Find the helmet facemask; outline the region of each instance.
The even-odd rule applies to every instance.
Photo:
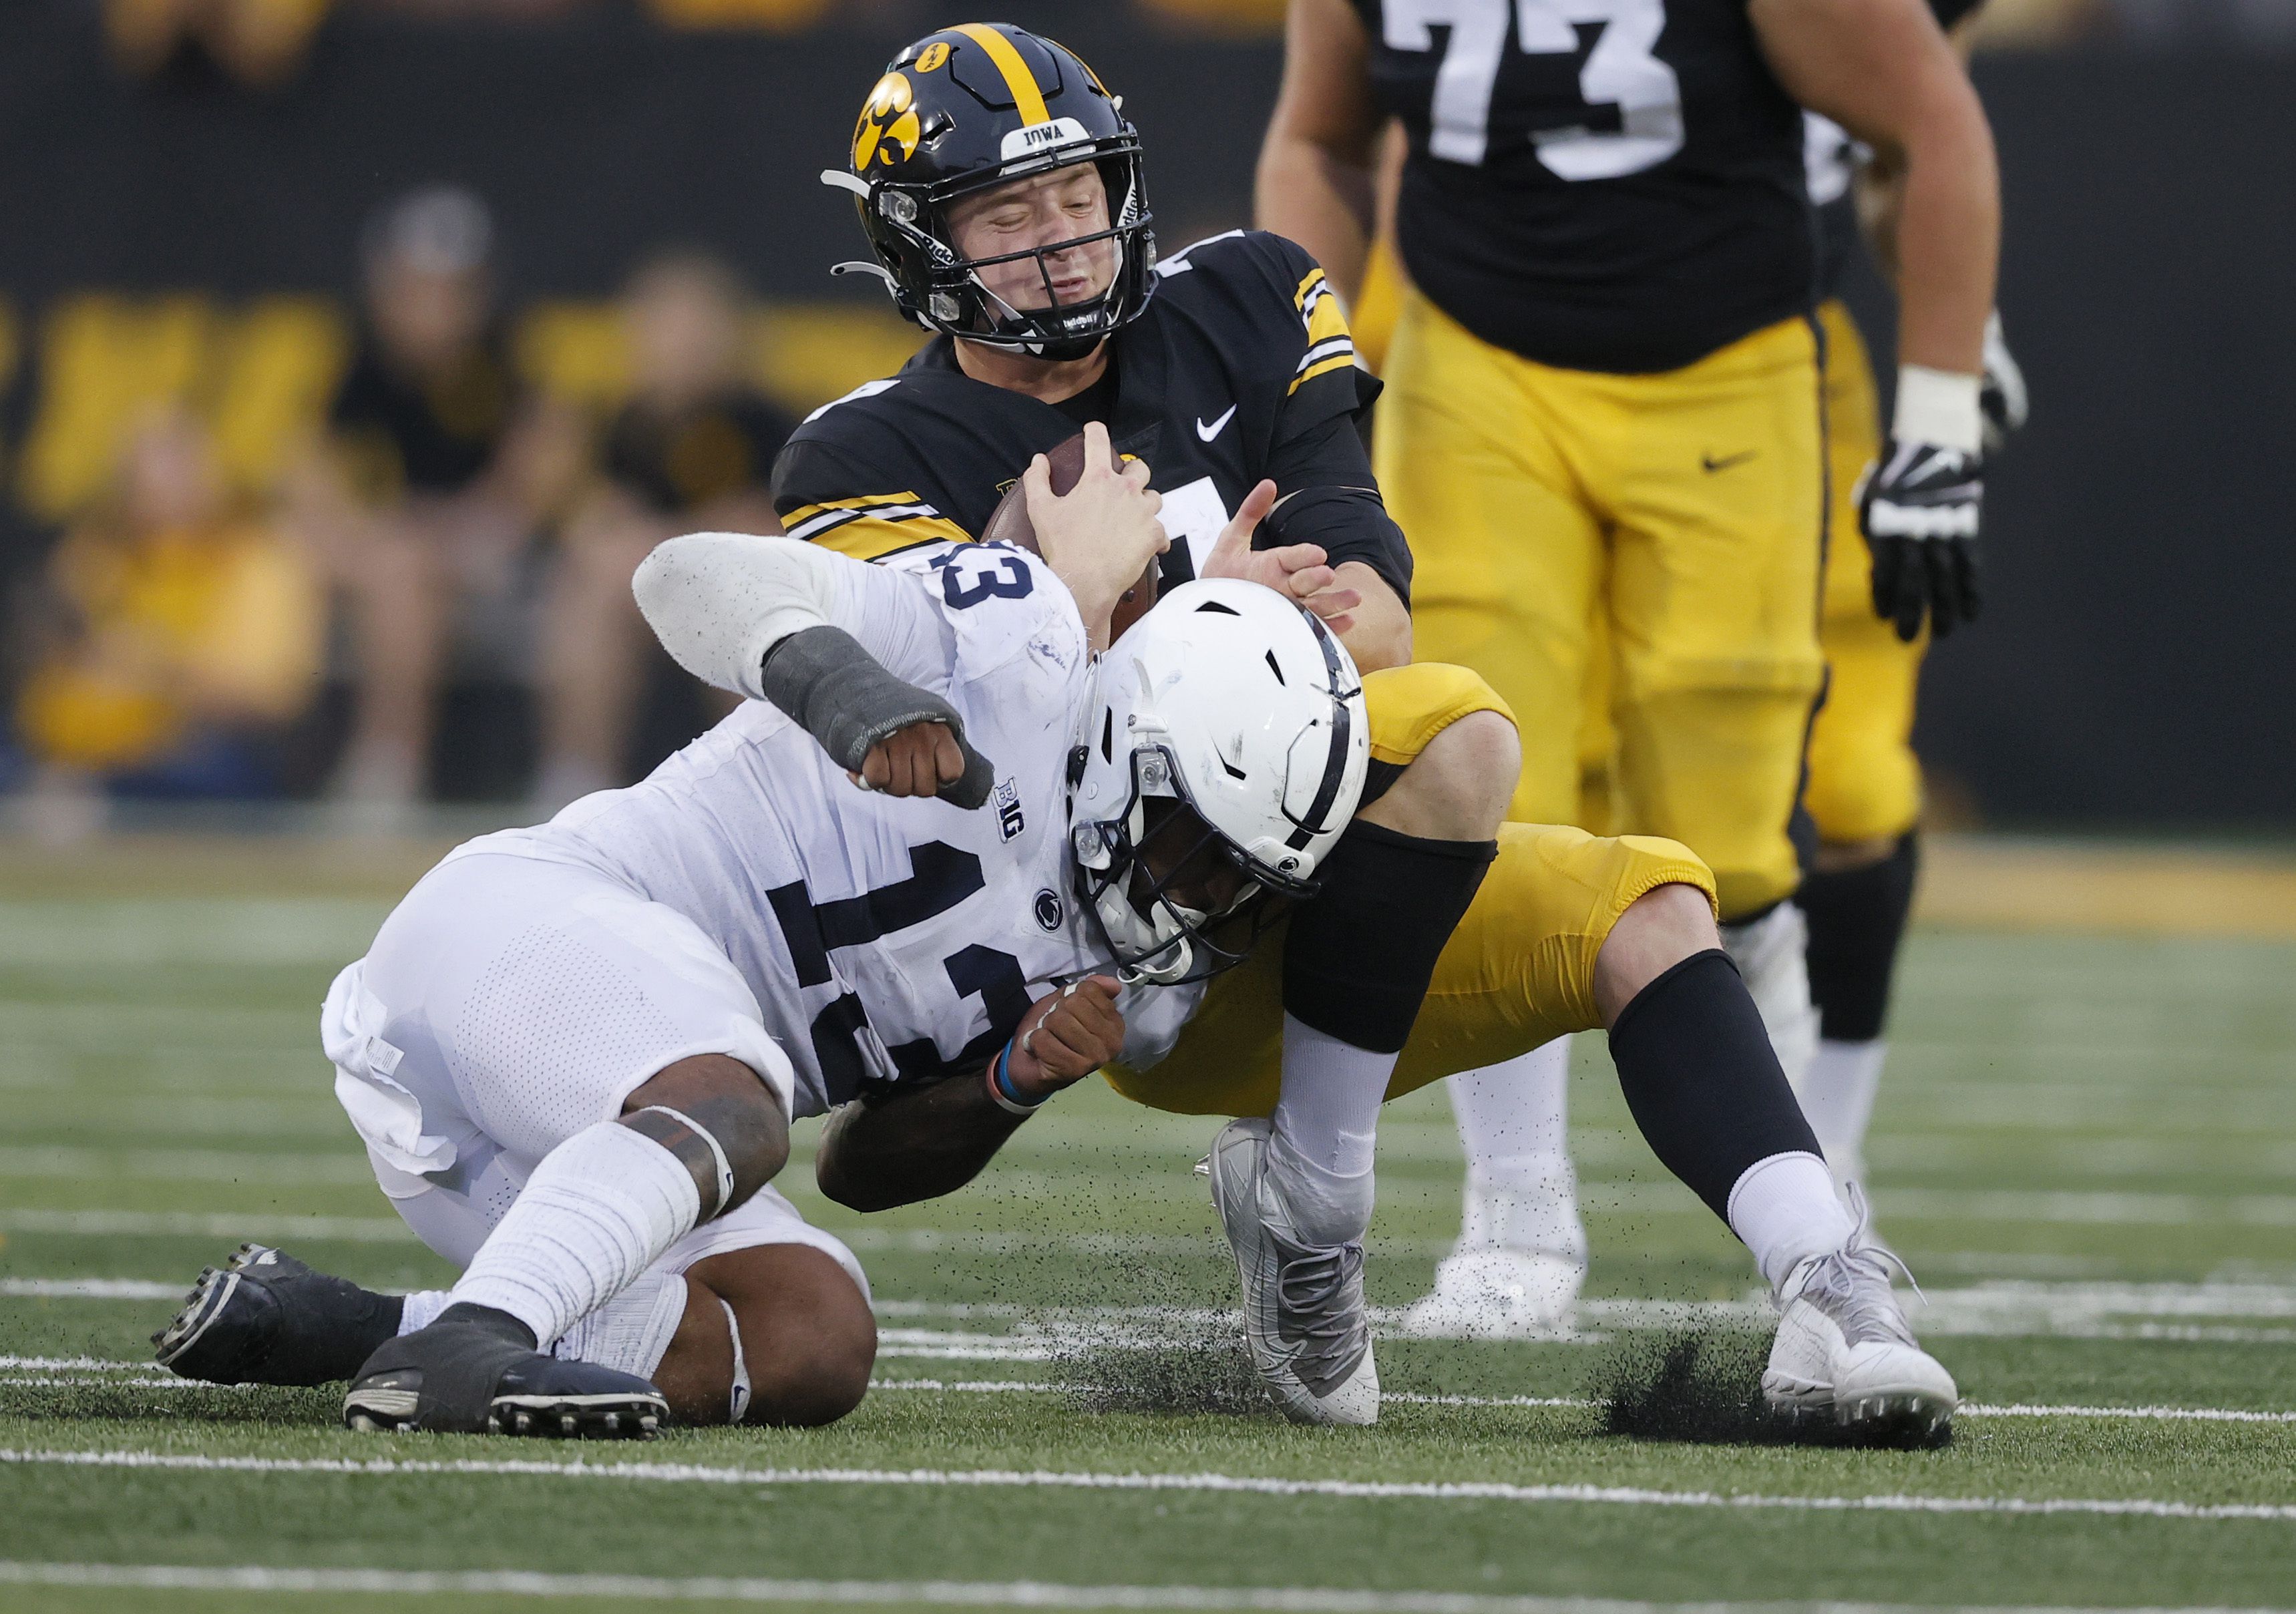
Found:
[[[1128,134],[1090,142],[1004,165],[988,172],[926,187],[882,183],[863,207],[865,224],[888,269],[898,303],[920,324],[957,338],[1057,362],[1084,356],[1140,311],[1151,286],[1155,252],[1136,138]],[[949,216],[957,203],[986,191],[1091,163],[1103,179],[1109,224],[1081,235],[1006,253],[969,258],[959,251]],[[1104,242],[1113,257],[1104,287],[1087,297],[1062,302],[1051,258],[1092,249]],[[983,272],[1017,262],[1031,265],[1042,302],[1022,307],[1031,283],[998,294]]]
[[[1080,894],[1108,944],[1122,979],[1163,985],[1201,980],[1242,963],[1252,943],[1282,910],[1259,897],[1264,891],[1297,898],[1314,894],[1315,882],[1282,873],[1257,862],[1214,827],[1188,800],[1184,779],[1168,748],[1144,741],[1130,753],[1130,793],[1114,816],[1077,822],[1071,838]]]

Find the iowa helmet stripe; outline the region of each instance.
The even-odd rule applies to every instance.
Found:
[[[1016,109],[1025,127],[1050,121],[1051,118],[1042,93],[1032,72],[1015,47],[1004,36],[988,25],[975,23],[956,26],[954,29],[980,45],[1001,73],[1014,97]]]

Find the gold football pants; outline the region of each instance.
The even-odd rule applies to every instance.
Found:
[[[1816,632],[1824,484],[1816,337],[1804,320],[1780,322],[1674,373],[1622,376],[1544,366],[1481,342],[1405,285],[1374,443],[1382,492],[1414,549],[1414,621],[1417,652],[1479,670],[1516,714],[1525,761],[1510,816],[1527,823],[1572,822],[1580,811],[1583,709],[1591,676],[1608,676],[1617,738],[1611,804],[1617,826],[1684,841],[1711,866],[1724,918],[1750,914],[1792,894],[1799,880],[1788,829],[1822,666]],[[1596,623],[1612,647],[1606,668],[1592,667]]]
[[[1600,1026],[1593,989],[1595,957],[1619,917],[1636,898],[1660,885],[1684,882],[1713,897],[1713,880],[1705,866],[1679,844],[1640,836],[1605,840],[1571,827],[1510,823],[1501,828],[1499,855],[1438,963],[1431,986],[1390,1083],[1390,1099],[1450,1075],[1512,1059],[1560,1036]],[[1202,1005],[1167,1058],[1144,1071],[1113,1065],[1104,1074],[1119,1093],[1146,1105],[1183,1113],[1266,1115],[1278,1097],[1282,1060],[1282,930],[1264,936],[1245,963],[1210,982]],[[1365,681],[1374,762],[1406,766],[1442,727],[1473,710],[1507,710],[1482,679],[1459,667],[1420,663],[1369,675]]]
[[[1826,385],[1832,488],[1832,520],[1820,637],[1829,675],[1826,696],[1811,732],[1806,804],[1823,840],[1845,843],[1898,837],[1915,826],[1921,809],[1921,772],[1911,744],[1917,683],[1928,631],[1911,644],[1899,641],[1891,624],[1875,616],[1871,599],[1871,559],[1858,526],[1855,496],[1858,481],[1880,450],[1877,391],[1867,350],[1846,307],[1836,299],[1820,309],[1827,346]]]

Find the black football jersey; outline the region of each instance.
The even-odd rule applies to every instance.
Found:
[[[740,391],[670,415],[636,400],[619,412],[606,430],[601,458],[603,473],[654,512],[671,515],[695,510],[716,500],[766,487],[776,454],[791,431],[790,420],[761,397]]]
[[[810,415],[792,435],[775,463],[773,496],[787,533],[871,560],[933,540],[975,538],[1032,459],[1076,434],[1085,418],[1104,420],[1115,451],[1146,462],[1172,544],[1161,568],[1167,587],[1193,578],[1232,513],[1259,479],[1274,479],[1287,501],[1258,531],[1256,545],[1312,540],[1324,546],[1332,561],[1363,560],[1408,599],[1409,551],[1380,504],[1355,422],[1377,392],[1377,382],[1357,367],[1344,317],[1314,260],[1291,242],[1262,232],[1230,232],[1168,256],[1156,266],[1156,290],[1141,315],[1112,336],[1108,379],[1079,397],[1057,406],[964,375],[946,335],[931,340],[895,377],[871,382]]]
[[[1643,373],[1681,367],[1748,333],[1811,307],[1816,241],[1804,179],[1800,117],[1760,57],[1743,0],[1354,0],[1371,37],[1373,87],[1381,110],[1401,119],[1410,141],[1398,200],[1396,238],[1412,280],[1442,310],[1480,339],[1546,365],[1595,371]]]

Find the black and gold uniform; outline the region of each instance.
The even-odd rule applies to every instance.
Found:
[[[417,378],[394,365],[371,333],[365,336],[329,410],[329,423],[354,491],[369,503],[388,505],[405,496],[450,497],[468,489],[488,471],[513,421],[521,393],[500,333],[490,332],[438,374]]]
[[[895,377],[867,384],[802,423],[775,465],[775,498],[787,531],[862,558],[881,559],[921,544],[975,537],[1029,460],[1100,418],[1117,449],[1147,462],[1174,542],[1163,567],[1168,583],[1188,579],[1246,492],[1267,477],[1288,497],[1257,535],[1261,545],[1313,540],[1339,560],[1361,560],[1408,597],[1410,555],[1381,504],[1354,422],[1377,385],[1356,368],[1345,322],[1315,265],[1292,243],[1260,233],[1218,236],[1162,259],[1148,305],[1112,336],[1109,377],[1059,406],[968,378],[956,366],[947,336],[934,340]],[[1395,1094],[1526,1051],[1555,1036],[1599,1024],[1591,991],[1595,954],[1625,907],[1657,885],[1682,882],[1712,892],[1708,871],[1681,846],[1650,839],[1600,840],[1575,828],[1507,825],[1496,860],[1441,959],[1394,1077]],[[1118,1090],[1144,1103],[1195,1113],[1264,1114],[1275,1097],[1281,1059],[1281,948],[1270,937],[1245,966],[1218,979],[1173,1054],[1148,1071],[1111,1070]],[[1448,724],[1473,711],[1506,709],[1480,677],[1458,667],[1421,663],[1366,676],[1374,783],[1391,780]]]
[[[671,413],[642,399],[633,400],[618,412],[607,427],[600,455],[601,472],[651,512],[666,515],[685,512],[767,487],[777,453],[793,430],[793,422],[763,397],[746,392],[735,392]]]
[[[1857,518],[1857,483],[1878,455],[1883,440],[1878,389],[1868,347],[1837,289],[1860,244],[1853,186],[1855,157],[1848,135],[1814,114],[1808,119],[1808,171],[1819,225],[1818,317],[1824,332],[1832,509],[1820,640],[1828,668],[1828,692],[1811,729],[1805,804],[1822,840],[1847,844],[1901,837],[1915,828],[1922,806],[1921,769],[1911,747],[1919,668],[1928,643],[1928,627],[1908,643],[1873,608],[1870,554]],[[1979,8],[1983,0],[1930,0],[1939,26],[1949,32]]]
[[[1430,11],[1407,0],[1358,0],[1373,44],[1373,90],[1409,136],[1396,225],[1405,272],[1376,446],[1382,487],[1417,557],[1414,626],[1418,653],[1476,668],[1521,717],[1526,763],[1512,815],[1526,822],[1572,821],[1580,810],[1580,713],[1591,681],[1607,677],[1619,739],[1614,775],[1619,824],[1683,840],[1713,867],[1725,919],[1748,919],[1795,890],[1798,862],[1788,835],[1810,710],[1823,678],[1815,627],[1823,545],[1825,472],[1817,332],[1810,318],[1815,239],[1803,175],[1801,119],[1761,61],[1742,0],[1635,0],[1607,11],[1591,41],[1562,4],[1483,0]]]

